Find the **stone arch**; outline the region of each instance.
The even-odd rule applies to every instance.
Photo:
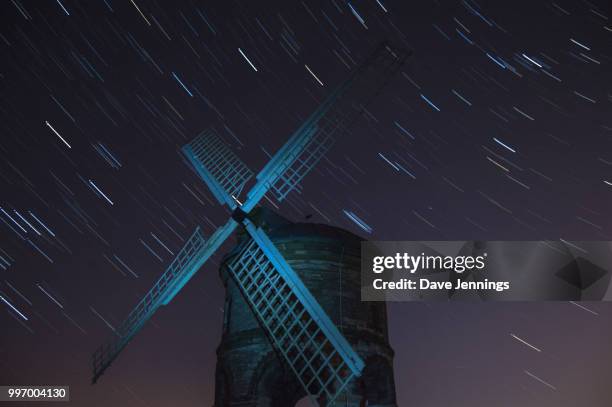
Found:
[[[278,357],[274,351],[268,351],[261,357],[257,363],[255,368],[252,374],[249,386],[248,393],[251,396],[255,396],[258,390],[258,387],[263,376],[268,367],[278,361]]]
[[[305,392],[294,377],[293,373],[286,368],[279,358],[275,351],[270,351],[260,359],[253,373],[249,390],[249,394],[256,403],[257,407],[284,407],[293,406],[299,399],[305,395]]]

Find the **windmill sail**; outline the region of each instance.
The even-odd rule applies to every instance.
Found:
[[[219,136],[214,128],[209,128],[203,132],[191,142],[183,147],[183,151],[196,171],[203,179],[213,194],[221,204],[226,204],[232,209],[236,208],[237,204],[236,200],[247,182],[253,175],[252,171],[238,158]]]
[[[272,191],[277,200],[282,201],[289,193],[297,188],[299,184],[332,146],[337,138],[347,132],[348,127],[361,113],[365,107],[379,92],[404,63],[408,55],[406,51],[391,48],[389,44],[383,41],[376,49],[351,75],[348,79],[338,86],[298,129],[262,170],[257,176],[257,183],[248,194],[243,210],[247,212],[254,207],[268,190]]]
[[[240,251],[227,265],[231,275],[277,351],[295,374],[305,391],[316,400],[323,399],[330,405],[350,381],[361,374],[364,363],[341,334],[295,272],[279,252],[263,230],[254,226],[249,220],[245,220],[245,227],[251,238],[243,244]]]
[[[151,317],[161,305],[167,305],[182,288],[236,228],[237,224],[231,217],[226,224],[215,231],[207,241],[198,227],[179,252],[175,258],[149,291],[131,312],[123,323],[115,331],[116,336],[96,350],[93,355],[93,384],[101,376],[127,344]]]

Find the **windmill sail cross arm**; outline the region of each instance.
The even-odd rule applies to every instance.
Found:
[[[198,226],[194,232],[167,268],[115,332],[115,336],[107,343],[99,347],[92,356],[93,372],[92,382],[95,383],[130,341],[153,315],[160,306],[167,305],[237,227],[237,223],[231,217],[226,224],[219,228],[206,240]]]
[[[260,228],[256,228],[254,224],[248,220],[245,220],[245,227],[253,239],[263,250],[274,266],[281,274],[293,292],[304,304],[311,316],[322,328],[333,344],[355,374],[359,375],[364,366],[364,362],[361,359],[353,350],[351,346],[342,335],[311,293],[303,283],[297,274],[287,262],[279,251],[264,231]]]
[[[247,302],[267,334],[275,348],[292,370],[306,392],[315,399],[323,398],[330,405],[354,377],[360,376],[364,366],[363,361],[340,332],[263,230],[256,227],[247,218],[243,224],[251,238],[243,244],[240,251],[227,265],[230,274],[240,289]]]
[[[191,264],[185,268],[185,272],[181,275],[176,276],[170,290],[164,295],[163,305],[167,305],[202,266],[216,251],[234,231],[239,224],[232,218],[229,218],[227,222],[216,230],[215,231],[206,242],[205,245],[199,253],[195,256],[193,264]]]
[[[188,144],[181,149],[197,173],[205,182],[217,200],[222,204],[227,204],[233,211],[237,206],[236,200],[247,182],[253,176],[253,172],[238,158],[219,136],[214,128],[208,128]]]
[[[273,159],[260,173],[257,177],[258,182],[252,188],[247,195],[247,199],[243,207],[244,212],[249,212],[261,199],[268,191],[274,187],[274,183],[283,175],[302,152],[315,134],[317,130],[316,126],[312,126],[298,135],[302,137],[296,138],[293,143],[280,151],[275,155]]]
[[[271,190],[278,201],[282,201],[292,191],[297,188],[300,182],[312,169],[332,146],[337,138],[347,131],[349,125],[358,117],[370,100],[375,97],[394,74],[401,68],[409,54],[406,50],[394,49],[384,41],[375,50],[346,80],[335,88],[325,100],[297,130],[261,171],[256,177],[257,182],[249,192],[243,210],[247,212],[254,207],[265,194]]]

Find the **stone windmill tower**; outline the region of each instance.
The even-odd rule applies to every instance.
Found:
[[[361,284],[360,275],[360,248],[361,238],[345,230],[322,224],[306,223],[293,223],[268,209],[260,208],[253,212],[252,220],[266,231],[272,241],[299,276],[365,363],[363,375],[337,397],[334,406],[396,407],[393,373],[393,351],[388,342],[386,304],[382,302],[361,302],[360,297]],[[238,246],[225,256],[219,271],[226,290],[223,333],[217,352],[215,407],[292,407],[306,395],[287,367],[282,362],[243,298],[239,288],[230,277],[226,265],[238,253],[243,235],[239,237]]]

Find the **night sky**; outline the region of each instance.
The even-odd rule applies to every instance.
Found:
[[[293,220],[333,224],[373,240],[426,240],[517,239],[612,240],[612,12],[608,1],[351,1],[130,1],[6,0],[0,4],[0,384],[70,385],[73,406],[212,406],[216,349],[221,336],[223,290],[217,272],[219,256],[210,261],[169,306],[161,309],[95,386],[91,386],[90,356],[135,305],[199,223],[208,235],[229,216],[183,159],[178,148],[212,125],[250,168],[257,172],[334,86],[383,39],[414,52],[398,75],[302,184],[303,191],[279,205],[281,214]],[[390,342],[396,352],[395,371],[399,406],[471,406],[604,407],[612,405],[612,303],[390,303]],[[352,212],[372,229],[370,235],[344,213]]]

